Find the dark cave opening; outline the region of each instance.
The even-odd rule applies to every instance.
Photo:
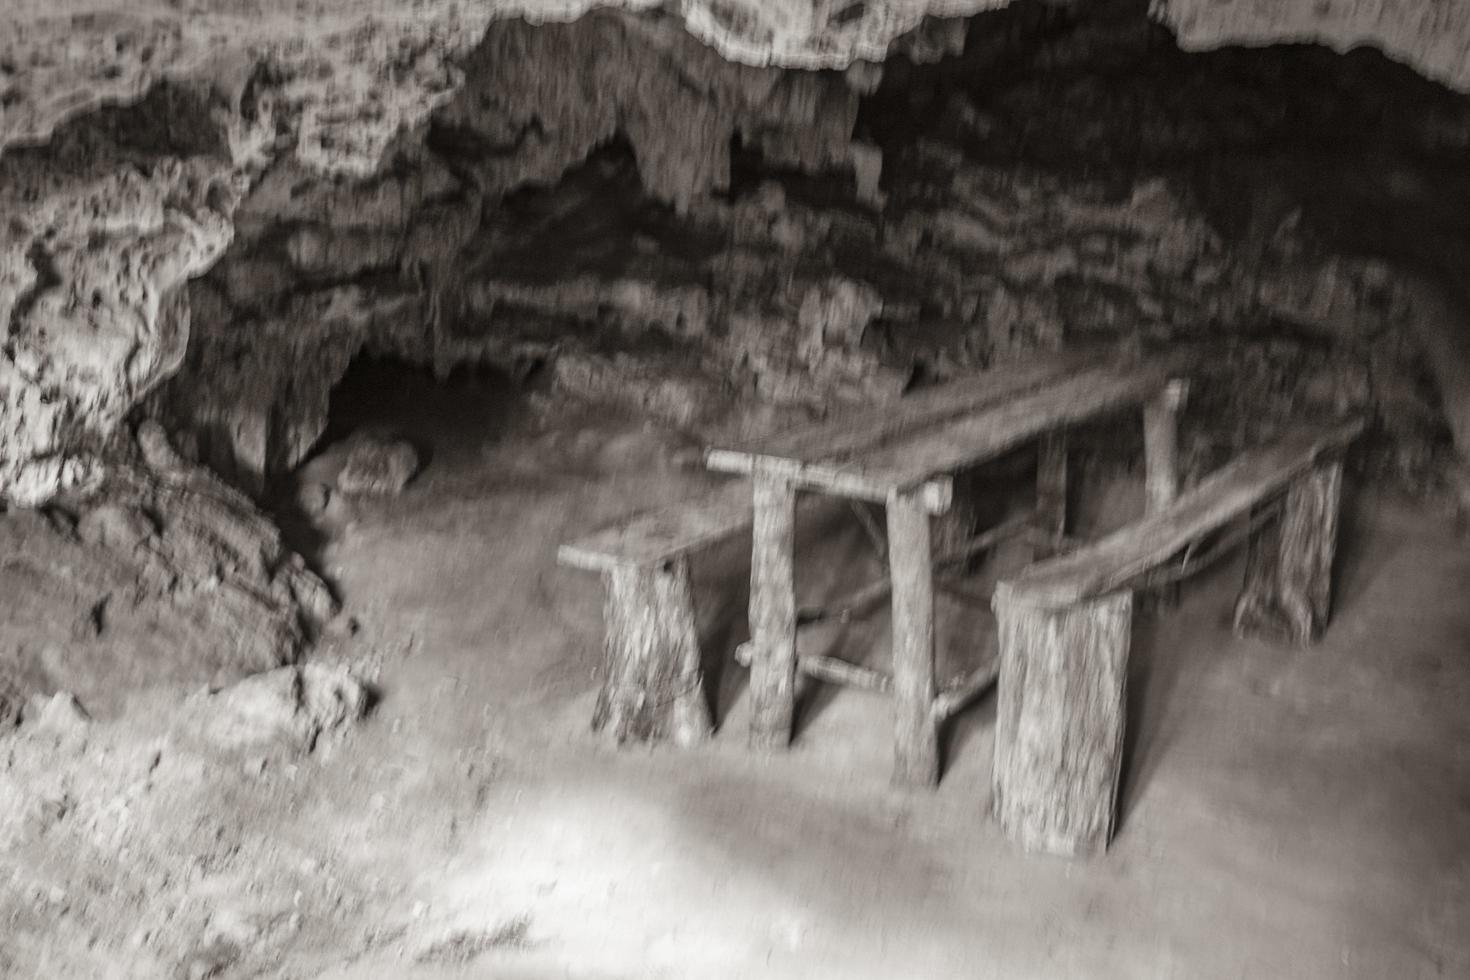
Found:
[[[1470,245],[1470,144],[1465,140],[1466,99],[1370,47],[1339,54],[1318,45],[1288,44],[1184,52],[1167,29],[1149,18],[1146,1],[1118,0],[1071,7],[1021,0],[999,10],[979,13],[966,20],[964,51],[921,65],[898,53],[886,60],[881,84],[861,101],[856,132],[884,148],[884,189],[900,192],[923,172],[913,149],[923,141],[951,146],[973,163],[1030,170],[1115,185],[1120,195],[1148,175],[1178,180],[1222,234],[1241,241],[1260,234],[1261,212],[1289,200],[1334,249],[1434,266],[1447,240],[1457,249]]]
[[[524,386],[506,369],[487,362],[463,362],[443,372],[391,355],[376,354],[363,350],[356,355],[331,390],[325,428],[299,466],[273,479],[264,496],[290,546],[333,588],[340,587],[326,561],[326,548],[360,509],[406,493],[411,501],[416,490],[452,491],[470,474],[525,411]],[[380,468],[379,459],[387,459],[405,445],[412,463],[405,482],[390,477],[386,485],[363,488],[348,483],[353,468]]]
[[[342,378],[332,387],[326,427],[302,466],[308,466],[343,441],[363,432],[408,440],[419,455],[420,466],[415,481],[437,466],[448,466],[493,444],[514,420],[522,387],[508,371],[487,362],[461,363],[440,374],[426,365],[363,351],[353,358]]]

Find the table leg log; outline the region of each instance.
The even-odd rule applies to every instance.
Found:
[[[959,552],[974,538],[985,522],[988,485],[983,471],[977,468],[954,474],[951,504],[945,512],[931,517],[931,545],[936,555],[947,555]],[[955,563],[961,572],[967,572],[978,562],[974,554]]]
[[[1067,529],[1068,438],[1064,430],[1044,436],[1040,442],[1038,452],[1036,510],[1036,526],[1041,534],[1033,540],[1033,560],[1041,561],[1062,551]]]
[[[887,507],[890,577],[893,589],[892,605],[893,689],[895,700],[895,784],[935,786],[939,777],[939,721],[932,710],[936,692],[935,669],[935,628],[931,530],[928,512],[918,497],[899,493],[889,498]]]
[[[606,646],[604,679],[591,723],[594,731],[607,731],[616,743],[669,741],[685,747],[707,740],[713,728],[705,695],[687,559],[679,559],[662,568],[621,567],[604,573]]]
[[[1026,850],[1071,856],[1102,852],[1110,841],[1114,822],[1124,734],[1126,672],[1131,629],[1132,593],[1125,591],[1057,610],[1030,608],[1010,602],[1002,591],[995,595],[1001,658],[993,783],[993,811],[1005,833]]]
[[[1145,514],[1152,515],[1168,509],[1178,497],[1182,483],[1179,459],[1178,421],[1189,390],[1184,380],[1173,380],[1144,407],[1145,481]],[[1179,582],[1163,585],[1152,596],[1162,606],[1176,606],[1180,593]]]
[[[1171,506],[1179,494],[1181,483],[1179,456],[1178,421],[1188,391],[1185,382],[1177,380],[1168,383],[1162,392],[1145,405],[1144,416],[1146,514],[1157,514]]]
[[[1312,643],[1324,629],[1330,613],[1332,564],[1335,556],[1343,465],[1340,458],[1320,464],[1290,486],[1281,515],[1250,538],[1245,584],[1234,611],[1234,628],[1237,636],[1266,638],[1302,646]]]
[[[750,605],[751,655],[750,692],[753,704],[749,742],[754,749],[768,750],[788,747],[794,719],[796,668],[796,612],[794,566],[795,491],[789,482],[757,471],[753,476],[753,542]]]

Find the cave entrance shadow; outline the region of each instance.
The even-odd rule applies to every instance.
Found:
[[[461,365],[439,375],[428,365],[363,351],[354,357],[330,393],[327,425],[298,466],[268,483],[263,502],[275,518],[287,545],[324,581],[337,599],[341,599],[341,585],[331,573],[325,556],[338,531],[324,506],[336,492],[333,480],[342,460],[334,458],[334,450],[346,439],[360,432],[408,441],[419,457],[418,471],[403,492],[410,497],[424,484],[442,484],[461,462],[466,473],[473,473],[480,454],[490,445],[499,441],[517,418],[522,387],[511,372],[487,363]]]

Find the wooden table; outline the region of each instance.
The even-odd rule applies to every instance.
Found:
[[[752,746],[771,749],[790,744],[797,667],[794,534],[796,493],[801,490],[886,505],[893,642],[892,692],[896,700],[895,782],[934,785],[939,777],[938,727],[957,700],[936,690],[934,592],[930,517],[947,512],[953,501],[953,476],[1029,442],[1041,441],[1036,518],[1058,547],[1065,528],[1066,430],[1075,424],[1127,408],[1143,406],[1149,510],[1166,507],[1179,492],[1176,424],[1185,389],[1177,377],[1187,371],[1194,357],[1184,354],[1153,358],[1104,361],[1074,354],[992,373],[988,385],[971,380],[929,390],[911,399],[760,442],[706,452],[709,469],[750,476],[753,508],[750,626]]]

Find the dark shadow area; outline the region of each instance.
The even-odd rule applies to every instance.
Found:
[[[1221,581],[1239,582],[1243,577],[1244,545],[1240,546],[1229,558],[1181,582],[1178,602],[1162,601],[1157,593],[1136,593],[1127,679],[1125,727],[1116,820],[1117,836],[1126,832],[1131,811],[1168,754],[1180,725],[1189,723],[1182,714],[1195,699],[1182,691],[1184,683],[1200,684],[1202,674],[1196,661],[1214,648],[1210,644],[1175,645],[1179,639],[1219,630],[1229,633],[1235,590],[1221,590]],[[1216,607],[1212,599],[1223,591],[1228,592],[1231,601]],[[1237,641],[1225,639],[1226,651]]]
[[[745,691],[748,672],[734,663],[735,649],[749,638],[748,614],[750,547],[749,537],[736,535],[694,556],[691,561],[695,611],[698,628],[706,697],[711,705],[711,714],[716,732],[721,731],[733,705]]]
[[[1391,544],[1369,541],[1370,528],[1379,523],[1380,497],[1375,493],[1366,491],[1350,465],[1342,484],[1336,552],[1331,575],[1332,589],[1328,630],[1332,629],[1332,621],[1340,611],[1354,607],[1365,598],[1382,569],[1404,545],[1397,541]]]
[[[1023,0],[967,19],[964,51],[930,64],[915,64],[902,55],[888,59],[880,87],[864,100],[857,129],[892,154],[928,137],[953,144],[976,162],[1024,163],[1069,172],[1160,170],[1198,161],[1226,167],[1241,154],[1313,154],[1362,160],[1365,155],[1397,151],[1422,161],[1465,159],[1467,147],[1448,145],[1435,137],[1441,124],[1466,117],[1466,99],[1369,47],[1338,54],[1322,46],[1290,44],[1185,52],[1167,28],[1148,17],[1148,0],[1106,0],[1069,6]]]
[[[609,277],[638,275],[656,282],[685,281],[696,276],[702,262],[724,245],[723,238],[645,192],[633,148],[624,136],[617,136],[593,150],[584,161],[569,169],[553,184],[527,186],[510,193],[485,213],[480,231],[465,248],[458,274],[468,281],[487,279],[542,284],[569,280],[581,275]]]
[[[324,567],[323,554],[332,539],[335,523],[342,519],[334,478],[345,459],[346,440],[363,435],[409,442],[418,458],[418,469],[402,493],[409,496],[422,484],[453,482],[457,471],[470,472],[479,454],[499,440],[519,416],[520,386],[502,369],[482,364],[460,365],[438,377],[430,367],[363,352],[356,356],[332,390],[326,427],[303,462],[293,472],[275,480],[267,489],[266,500],[290,546],[304,557],[314,571],[335,588]]]

